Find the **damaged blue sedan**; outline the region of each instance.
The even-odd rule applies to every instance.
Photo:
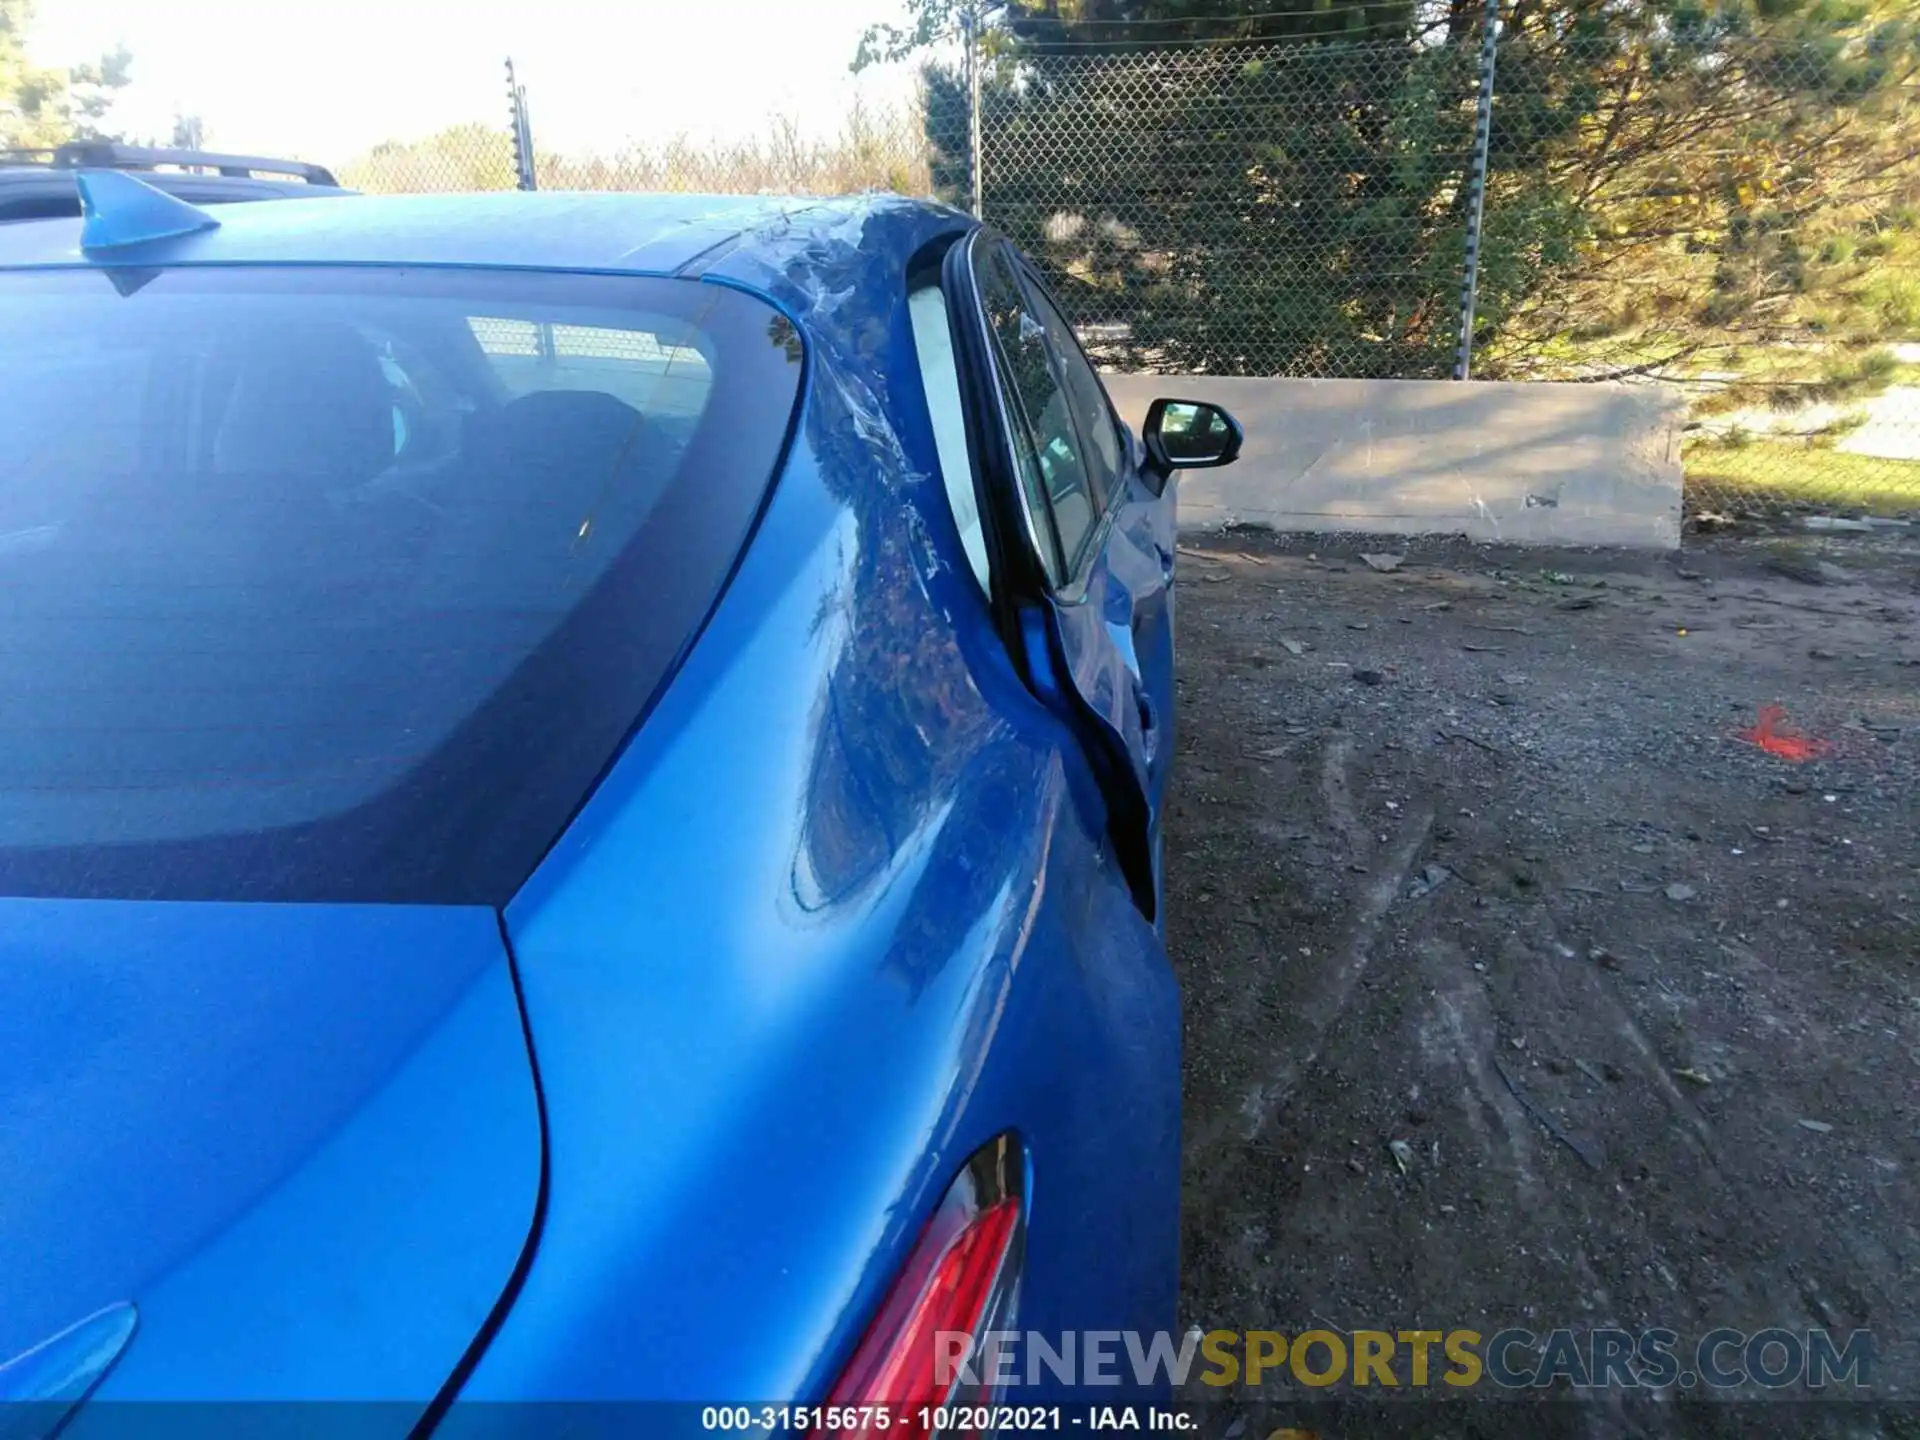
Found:
[[[468,1400],[941,1404],[993,1388],[941,1364],[936,1335],[1170,1330],[1175,1324],[1180,1153],[1180,1008],[1161,933],[1161,827],[1174,740],[1175,473],[1235,458],[1239,428],[1215,406],[1163,400],[1129,431],[1037,275],[1007,241],[955,210],[879,196],[838,201],[524,194],[288,201],[203,212],[122,174],[89,174],[86,216],[0,229],[0,1068],[0,1394],[81,1438],[120,1400],[370,1400],[395,1432],[425,1433]],[[1084,1392],[1047,1368],[1000,1397],[1041,1404]],[[1165,1387],[1127,1370],[1101,1400]]]

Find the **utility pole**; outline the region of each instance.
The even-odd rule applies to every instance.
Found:
[[[517,84],[513,62],[509,56],[505,61],[517,187],[521,191],[533,191],[537,189],[533,147],[524,87]]]
[[[971,212],[977,220],[983,218],[983,190],[980,33],[980,0],[967,0],[964,23],[965,39],[965,66],[967,74],[969,101],[969,171]]]
[[[1460,322],[1453,379],[1463,381],[1470,378],[1491,122],[1491,109],[1494,87],[1498,23],[1498,0],[1485,0],[1474,148],[1470,176],[1469,214],[1460,305]]]

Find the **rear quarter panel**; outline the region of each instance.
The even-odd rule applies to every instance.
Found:
[[[1029,1257],[1019,1325],[1037,1330],[1171,1328],[1176,1286],[1179,1117],[1177,992],[1163,951],[1102,846],[1098,792],[1067,734],[1023,691],[996,639],[945,505],[896,271],[911,234],[891,254],[856,235],[821,240],[846,282],[796,290],[776,275],[750,277],[788,305],[809,336],[807,396],[788,465],[737,576],[658,709],[507,915],[545,1088],[550,1139],[550,1208],[526,1285],[464,1397],[740,1401],[823,1397],[945,1185],[971,1151],[1004,1129],[1019,1130],[1031,1154]],[[859,299],[857,324],[814,304],[828,291]]]

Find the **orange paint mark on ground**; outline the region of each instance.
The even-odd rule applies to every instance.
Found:
[[[1799,763],[1830,754],[1833,747],[1827,741],[1801,736],[1790,727],[1783,707],[1776,704],[1762,707],[1758,713],[1756,726],[1738,732],[1739,737],[1780,758]]]

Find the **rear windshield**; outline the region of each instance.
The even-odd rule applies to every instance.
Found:
[[[716,598],[777,468],[797,396],[801,348],[788,321],[749,295],[697,281],[451,270],[206,268],[0,273],[0,895],[503,903],[519,886],[612,758]]]

